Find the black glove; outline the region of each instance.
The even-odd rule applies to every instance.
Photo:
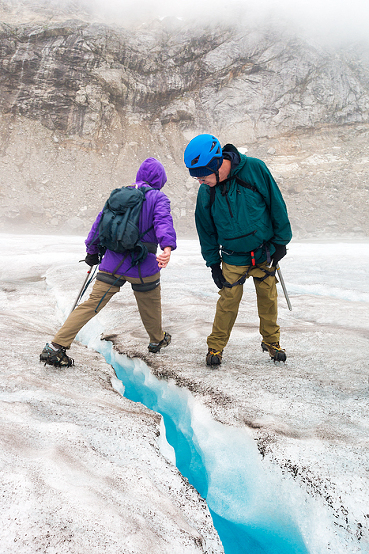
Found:
[[[279,261],[287,254],[286,245],[274,244],[275,250],[276,248],[275,252],[272,256],[272,264],[275,268],[277,266]]]
[[[87,253],[84,262],[91,267],[95,265],[99,265],[100,261],[100,257],[98,253],[94,254],[91,254]]]
[[[221,290],[226,282],[226,280],[223,275],[220,265],[220,263],[210,265],[211,269],[212,277],[216,286]]]

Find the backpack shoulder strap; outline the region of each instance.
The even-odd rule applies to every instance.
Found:
[[[157,190],[150,186],[150,184],[145,181],[147,183],[147,187],[140,187],[138,190],[142,191],[144,195],[144,201],[146,198],[146,193],[151,190]],[[152,224],[150,227],[140,234],[139,240],[141,240],[147,233],[153,229],[154,229],[154,225]]]
[[[260,194],[260,193],[256,186],[253,185],[243,180],[236,175],[231,178],[231,179],[235,179],[237,183],[238,184],[243,187],[251,190]]]
[[[249,189],[260,194],[261,194],[257,188],[257,187],[243,180],[236,175],[233,176],[229,177],[221,182],[222,183],[219,184],[224,185],[232,180],[234,180],[241,186]],[[210,188],[210,209],[213,204],[215,200],[215,190],[216,186]]]
[[[214,187],[210,187],[210,208],[211,208],[215,200],[215,185]]]
[[[147,185],[148,186],[143,186],[138,188],[136,183],[136,188],[144,193],[145,196],[147,192],[151,190],[155,190],[149,183],[145,181],[145,182]]]

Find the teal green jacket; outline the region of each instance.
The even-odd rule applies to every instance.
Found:
[[[202,255],[208,267],[219,262],[221,258],[227,263],[233,265],[251,265],[251,251],[254,251],[255,263],[261,263],[267,260],[267,249],[272,256],[275,250],[273,244],[287,245],[293,237],[285,203],[278,187],[265,163],[258,159],[249,157],[238,153],[242,161],[231,172],[229,177],[238,177],[252,186],[255,191],[240,185],[233,179],[215,186],[215,195],[211,202],[211,187],[205,184],[201,184],[198,193],[195,214],[195,221],[200,242]],[[236,148],[232,145],[227,145],[228,149],[237,152]]]

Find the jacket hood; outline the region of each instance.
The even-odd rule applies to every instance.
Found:
[[[149,183],[152,187],[152,188],[160,190],[164,185],[167,181],[166,173],[163,165],[157,159],[153,158],[147,158],[141,165],[137,173],[136,177],[136,181],[143,181]]]
[[[223,153],[223,157],[231,161],[231,170],[234,170],[240,163],[241,159],[241,155],[237,148],[235,147],[231,144],[227,144],[223,147],[222,151]]]

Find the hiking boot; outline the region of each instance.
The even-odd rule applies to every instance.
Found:
[[[160,352],[161,348],[166,347],[170,344],[171,340],[171,336],[169,333],[165,332],[164,334],[164,338],[158,343],[149,343],[148,350],[152,353],[156,353]]]
[[[52,365],[56,367],[69,367],[74,365],[74,359],[67,356],[66,352],[66,348],[61,346],[56,350],[51,346],[47,343],[42,351],[40,357],[40,361],[46,363],[44,364]]]
[[[209,348],[208,352],[206,356],[206,364],[210,366],[216,365],[220,365],[222,362],[222,351],[217,350],[215,349]]]
[[[268,343],[262,340],[261,345],[262,349],[265,353],[267,351],[274,362],[278,361],[282,361],[285,362],[287,357],[285,351],[280,347],[279,343]]]

